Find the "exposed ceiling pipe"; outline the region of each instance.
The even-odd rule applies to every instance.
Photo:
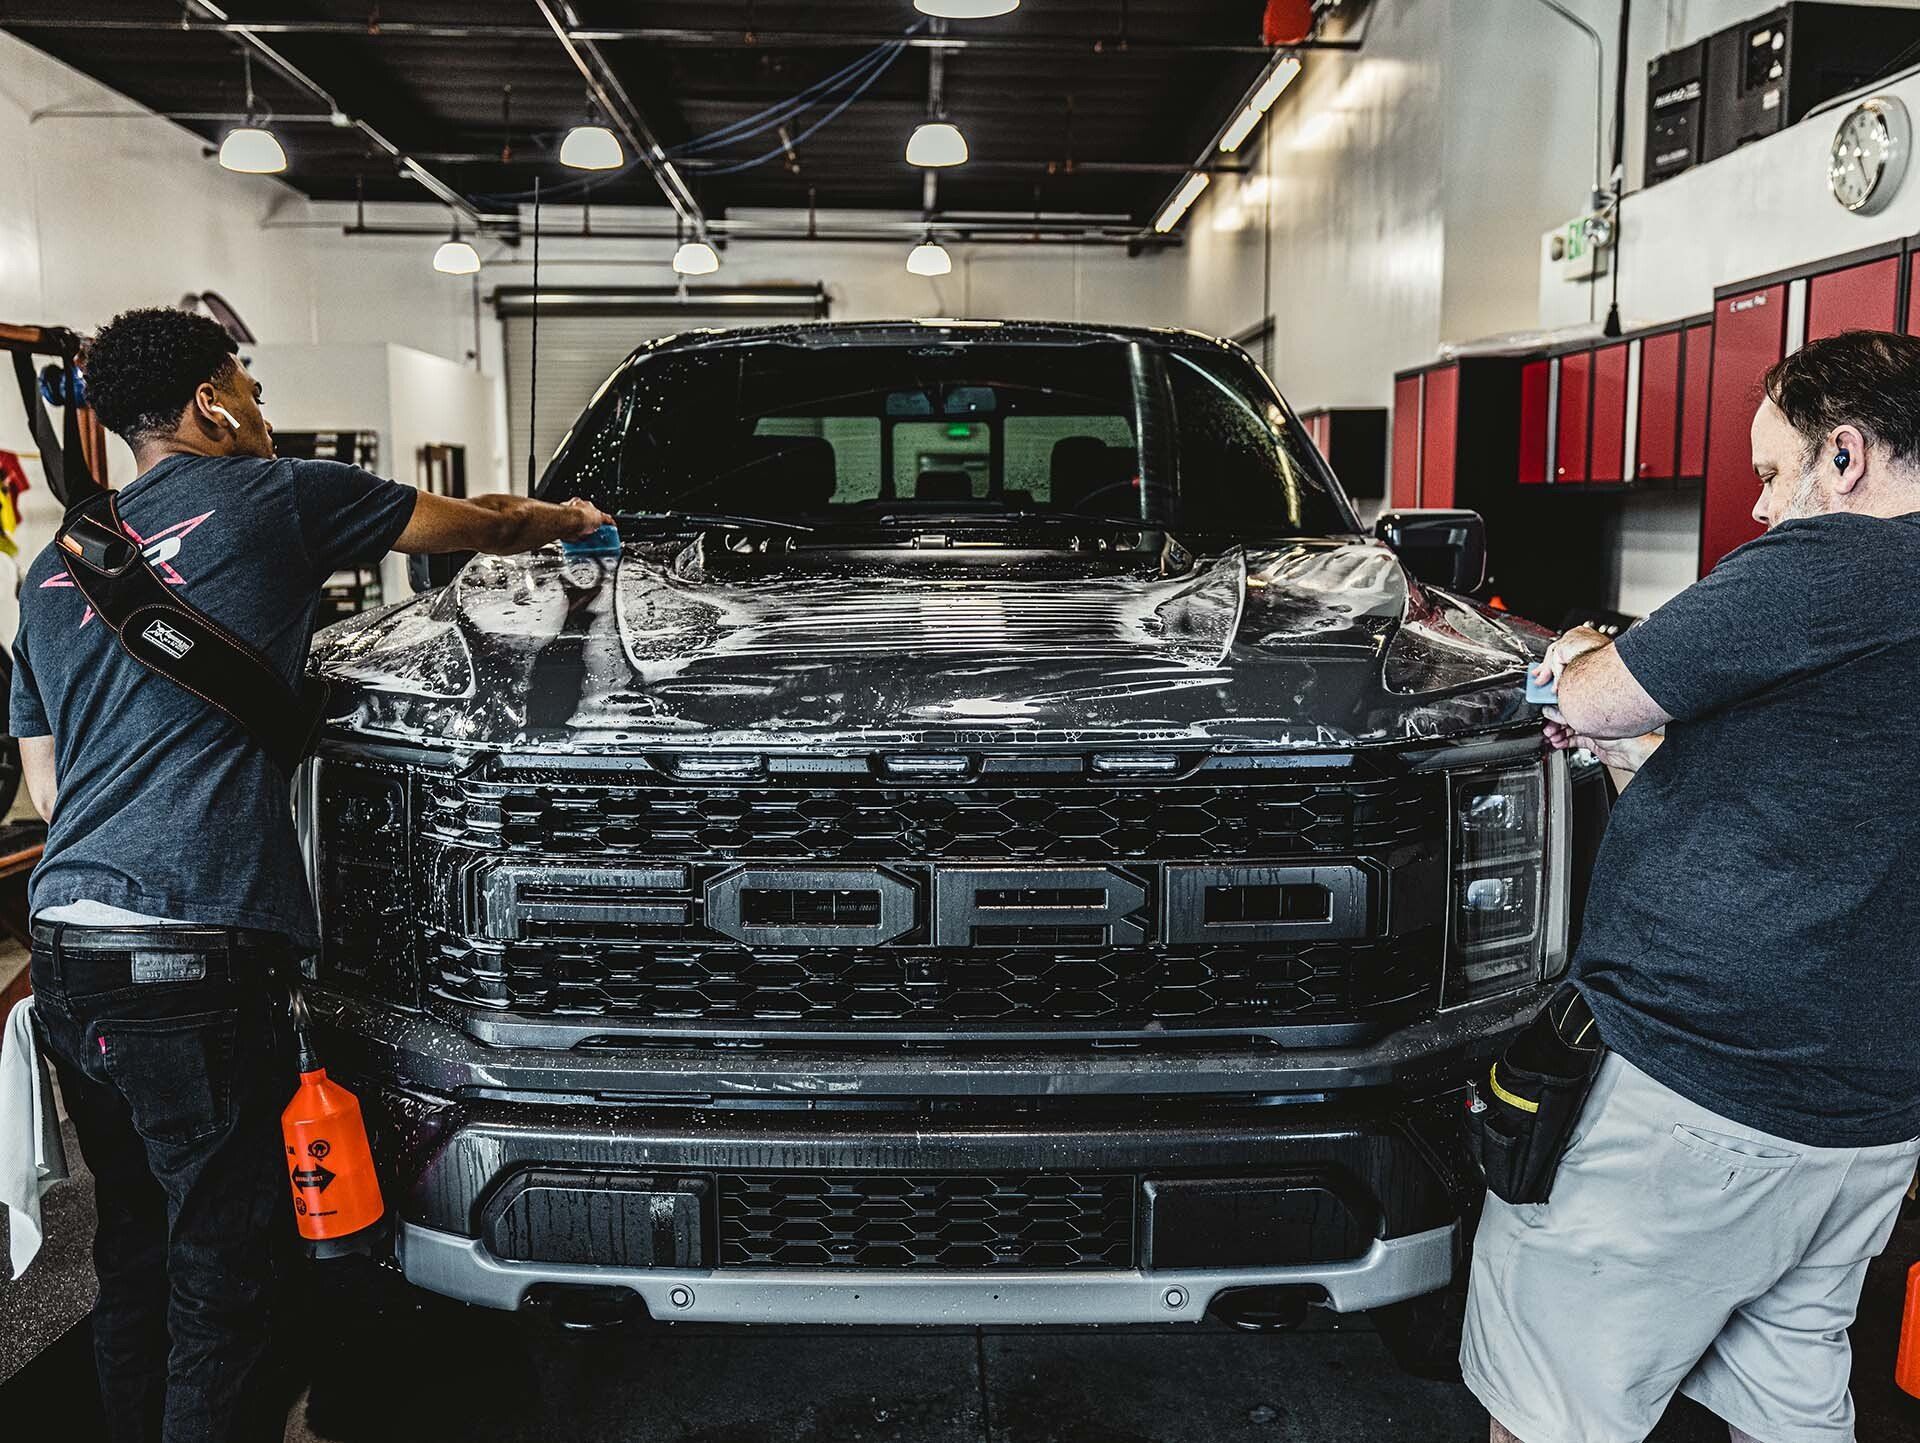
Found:
[[[331,115],[341,115],[346,123],[359,130],[372,145],[387,155],[402,171],[417,181],[437,200],[470,218],[478,226],[484,215],[467,198],[396,145],[365,120],[346,115],[331,93],[258,35],[242,28],[228,30],[240,43],[287,80],[323,104]],[[227,14],[212,0],[184,0],[189,9],[210,17],[222,27],[231,25]]]
[[[1132,54],[1147,56],[1212,55],[1260,56],[1271,52],[1263,43],[1152,41],[1114,37],[955,34],[943,36],[886,32],[754,30],[750,38],[742,30],[713,27],[595,26],[567,25],[564,38],[583,44],[625,42],[739,47],[750,44],[759,49],[869,48],[891,43],[939,51],[979,50],[1072,56]],[[370,36],[364,21],[245,21],[189,22],[160,18],[96,17],[65,14],[5,17],[5,29],[157,31],[191,30],[231,34],[341,36]],[[395,21],[382,18],[377,36],[398,38],[519,40],[544,38],[551,32],[538,26]],[[1359,38],[1312,39],[1290,49],[1352,51],[1360,49]]]
[[[944,84],[946,51],[934,48],[929,54],[928,67],[928,101],[927,118],[930,122],[944,120]],[[923,172],[922,187],[922,212],[930,220],[938,205],[938,174],[936,169],[928,168]],[[931,32],[936,37],[945,35],[948,28],[947,20],[936,18],[931,21]]]
[[[1595,81],[1594,106],[1594,157],[1592,191],[1596,196],[1605,190],[1603,166],[1604,138],[1604,98],[1606,89],[1604,75],[1604,42],[1596,29],[1557,0],[1536,0],[1540,4],[1554,12],[1584,33],[1593,49]]]
[[[1252,169],[1245,160],[1215,158],[1195,165],[1173,162],[1094,161],[1066,158],[1037,161],[986,161],[969,158],[965,168],[969,175],[1087,175],[1102,174],[1125,175],[1186,175],[1196,170],[1219,174],[1246,174]],[[478,152],[447,152],[439,157],[446,160],[497,161],[497,154]],[[716,167],[724,162],[689,159],[681,162],[684,168],[693,172]]]
[[[950,240],[979,245],[1076,244],[1138,246],[1142,239],[1132,221],[1107,227],[1051,225],[1031,222],[990,226],[973,223],[956,225],[942,220],[939,227]],[[870,225],[812,226],[798,220],[792,223],[724,222],[710,222],[713,234],[734,241],[866,243],[898,245],[902,239],[918,237],[926,228],[918,221]],[[683,234],[665,222],[648,225],[609,225],[597,222],[591,233],[545,230],[549,243],[647,240],[674,241]],[[446,236],[446,226],[370,223],[337,225],[345,236]],[[263,229],[334,229],[337,222],[268,223]],[[490,239],[515,240],[520,233],[491,226],[478,234]],[[1181,244],[1177,236],[1154,236],[1149,243],[1161,246]]]

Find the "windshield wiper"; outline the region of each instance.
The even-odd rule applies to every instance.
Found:
[[[948,526],[971,523],[1000,524],[1010,522],[1034,522],[1100,526],[1139,530],[1166,530],[1165,524],[1132,518],[1059,510],[1011,510],[968,512],[926,511],[895,511],[875,518],[879,524],[890,526]]]
[[[676,534],[708,529],[763,529],[795,534],[812,534],[816,527],[791,521],[736,513],[666,510],[649,512],[623,511],[615,513],[615,521],[624,533],[630,530],[658,534]]]

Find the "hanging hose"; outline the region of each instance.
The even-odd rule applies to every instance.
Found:
[[[851,94],[819,120],[786,143],[772,149],[750,160],[710,170],[708,175],[727,175],[753,169],[780,158],[836,119],[872,87],[892,66],[908,47],[902,42],[897,42],[888,47],[889,53],[883,63],[873,70]]]

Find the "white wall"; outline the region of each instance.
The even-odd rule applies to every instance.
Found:
[[[1361,56],[1313,53],[1254,141],[1241,148],[1252,169],[1247,176],[1218,175],[1184,223],[1187,245],[1174,309],[1201,329],[1233,334],[1274,315],[1273,370],[1296,405],[1383,404],[1390,391],[1391,371],[1429,357],[1440,338],[1444,221],[1444,128],[1440,123],[1448,0],[1390,0],[1377,6]]]
[[[497,382],[458,362],[399,345],[366,343],[249,347],[253,373],[263,386],[265,408],[276,427],[288,430],[368,430],[379,434],[379,472],[407,484],[417,484],[417,451],[426,444],[452,444],[466,447],[470,495],[507,489],[503,434],[496,417]],[[388,599],[404,594],[404,562],[391,556],[382,574]]]
[[[1533,326],[1538,232],[1582,208],[1593,178],[1593,51],[1579,31],[1531,0],[1378,0],[1361,54],[1310,53],[1300,76],[1247,147],[1251,174],[1217,177],[1186,222],[1187,245],[1173,308],[1201,328],[1230,333],[1255,325],[1269,311],[1275,318],[1274,373],[1296,405],[1385,405],[1393,371],[1432,359],[1441,343]],[[1603,0],[1568,0],[1608,35],[1607,106],[1611,105],[1612,6]]]

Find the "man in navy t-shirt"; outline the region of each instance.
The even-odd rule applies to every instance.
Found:
[[[95,1351],[113,1437],[209,1440],[281,1436],[267,1359],[275,1240],[290,1218],[277,1121],[295,1083],[288,1027],[272,986],[274,966],[317,944],[314,912],[291,822],[289,775],[226,713],[132,659],[89,607],[50,546],[27,572],[15,649],[10,715],[31,797],[50,823],[44,857],[31,879],[35,1016],[97,1189]],[[90,401],[103,423],[131,445],[139,473],[117,496],[122,523],[157,572],[190,604],[266,655],[291,684],[299,680],[322,585],[337,568],[375,566],[387,551],[509,553],[588,534],[609,519],[584,501],[559,506],[517,497],[445,499],[333,462],[276,459],[256,384],[218,323],[178,310],[126,312],[102,331],[83,357]]]
[[[1544,1204],[1515,1205],[1489,1196],[1476,1238],[1462,1361],[1466,1380],[1495,1418],[1494,1443],[1645,1439],[1678,1391],[1721,1416],[1737,1443],[1854,1443],[1848,1335],[1870,1261],[1886,1247],[1920,1156],[1920,813],[1911,796],[1920,732],[1907,699],[1920,649],[1920,337],[1858,331],[1814,341],[1771,368],[1749,434],[1761,536],[1720,559],[1711,573],[1614,642],[1583,627],[1554,642],[1542,668],[1558,679],[1558,704],[1546,712],[1551,746],[1586,745],[1631,781],[1608,822],[1571,971],[1608,1049]]]

